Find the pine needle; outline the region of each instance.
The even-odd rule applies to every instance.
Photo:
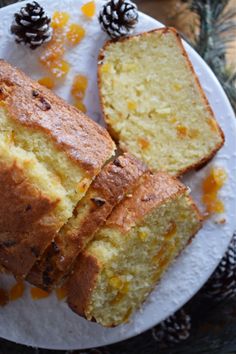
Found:
[[[199,21],[199,30],[197,34],[195,34],[194,43],[192,43],[195,48],[212,69],[221,83],[233,107],[236,112],[236,71],[232,68],[227,66],[226,59],[226,52],[233,40],[235,40],[236,28],[236,9],[228,9],[229,0],[189,0],[188,5],[189,9],[197,14]]]

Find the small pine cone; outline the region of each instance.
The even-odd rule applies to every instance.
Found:
[[[182,308],[181,310],[177,312],[173,315],[168,318],[157,326],[152,329],[152,334],[154,339],[158,342],[163,345],[178,343],[185,340],[190,336],[191,326],[191,318]]]
[[[206,296],[214,299],[219,301],[232,298],[236,296],[236,234],[234,234],[230,244],[227,251],[215,272],[205,286],[204,285],[203,291]]]
[[[31,49],[35,49],[45,43],[51,40],[52,36],[52,29],[50,26],[51,19],[45,15],[44,9],[35,1],[31,5],[31,3],[26,4],[26,6],[21,8],[20,12],[14,15],[15,19],[11,27],[11,32],[15,35],[17,43],[23,43],[29,46]]]
[[[99,21],[103,30],[108,33],[109,36],[113,38],[117,38],[121,37],[126,36],[131,33],[135,26],[138,21],[138,12],[136,4],[135,4],[129,0],[109,0],[103,7],[100,12],[99,17]]]

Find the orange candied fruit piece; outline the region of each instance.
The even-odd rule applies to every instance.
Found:
[[[55,83],[53,79],[50,77],[44,77],[40,79],[39,78],[38,83],[45,87],[49,89],[53,89],[55,87]]]
[[[50,293],[39,288],[35,287],[34,287],[30,289],[32,299],[35,300],[39,300],[45,298],[47,298],[50,294]]]
[[[61,286],[63,287],[58,288],[55,290],[56,294],[58,300],[62,300],[66,298],[67,296],[67,290],[65,286]]]
[[[210,173],[204,180],[202,184],[202,188],[203,192],[202,201],[204,204],[208,213],[223,213],[224,211],[224,207],[223,203],[218,197],[218,192],[223,186],[225,182],[227,176],[224,170],[220,168],[216,168],[218,169],[212,169]]]
[[[65,43],[65,36],[63,32],[59,30],[56,31],[55,30],[52,39],[48,44],[42,54],[40,58],[40,62],[47,67],[54,61],[61,59],[65,53],[65,49],[64,45]]]
[[[60,28],[64,28],[67,24],[70,18],[70,14],[67,12],[65,12],[55,11],[52,18],[51,24],[52,28],[56,29]]]
[[[203,184],[203,192],[206,193],[210,193],[212,194],[218,192],[223,186],[225,182],[226,178],[226,173],[223,169],[219,168],[212,169],[209,175],[204,179]]]
[[[71,24],[68,31],[66,35],[68,40],[72,45],[76,45],[79,44],[82,39],[83,39],[85,35],[85,31],[83,27],[77,24],[73,23],[74,24]]]
[[[73,97],[79,100],[81,100],[84,98],[85,94],[88,84],[88,80],[86,76],[80,75],[76,75],[73,82],[72,86],[71,93]]]
[[[91,18],[95,15],[96,10],[96,6],[94,1],[90,1],[90,2],[84,4],[81,8],[82,13],[86,16],[86,17]]]
[[[137,107],[136,103],[131,101],[129,101],[127,107],[128,105],[128,109],[131,111],[135,110]]]
[[[67,61],[63,59],[60,59],[56,61],[50,63],[49,68],[50,72],[57,78],[61,78],[65,77],[68,73],[70,69],[70,65]]]
[[[165,235],[165,239],[170,239],[174,236],[175,236],[177,231],[177,227],[176,223],[172,222],[166,234]]]
[[[75,101],[74,105],[76,108],[84,113],[88,112],[87,111],[87,109],[85,105],[82,101],[78,100],[76,100],[76,103]]]
[[[138,143],[141,148],[142,149],[144,150],[149,148],[150,144],[149,141],[144,138],[140,137],[138,140]]]
[[[178,135],[181,137],[186,137],[188,133],[188,131],[187,127],[186,127],[182,125],[179,125],[176,127]]]
[[[22,282],[24,281],[20,281],[16,283],[10,290],[9,295],[9,299],[12,301],[14,301],[22,297],[24,293],[25,287],[24,283]]]
[[[218,126],[216,120],[213,118],[209,118],[208,121],[208,123],[210,127],[213,132],[218,131]]]

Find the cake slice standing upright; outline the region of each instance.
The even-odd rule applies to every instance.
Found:
[[[170,28],[163,28],[149,32],[115,41],[107,42],[100,53],[98,68],[98,80],[100,92],[101,105],[108,128],[122,150],[128,151],[144,161],[154,171],[162,170],[176,176],[180,175],[192,169],[198,168],[209,161],[224,144],[224,135],[215,118],[206,96],[203,91],[179,36],[175,30]]]

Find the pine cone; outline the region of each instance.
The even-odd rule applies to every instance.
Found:
[[[50,41],[52,34],[52,29],[50,26],[51,19],[46,16],[43,8],[35,1],[31,5],[31,3],[26,4],[26,6],[21,8],[20,12],[14,15],[15,19],[11,27],[11,31],[16,37],[16,43],[23,43],[28,46],[32,49],[35,49],[40,46],[44,43]]]
[[[207,297],[213,298],[219,301],[232,298],[236,296],[236,234],[234,234],[228,249],[226,253],[215,272],[203,289],[204,293]]]
[[[191,325],[191,318],[182,308],[181,310],[177,312],[173,315],[168,318],[157,326],[152,329],[152,334],[154,339],[158,342],[165,345],[177,343],[187,339],[190,335]]]
[[[106,3],[101,10],[99,16],[99,21],[103,30],[108,33],[109,36],[113,38],[117,38],[125,36],[131,33],[134,27],[138,20],[138,13],[137,6],[129,0],[111,0]]]

